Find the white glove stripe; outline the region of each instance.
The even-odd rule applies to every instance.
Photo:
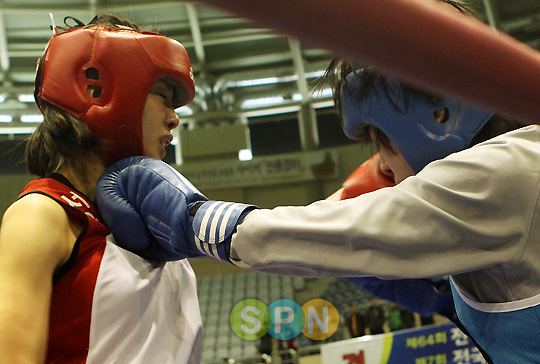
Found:
[[[221,203],[219,207],[217,208],[215,213],[213,216],[209,232],[209,237],[207,241],[212,244],[215,244],[220,241],[220,237],[219,236],[215,236],[218,229],[218,224],[220,224],[220,216],[222,216],[223,212],[224,209],[230,208],[230,205],[229,205],[225,203]],[[221,224],[220,232],[222,230],[223,226],[223,224]]]
[[[206,234],[207,226],[212,214],[212,211],[220,204],[215,202],[210,202],[211,205],[208,208],[205,212],[205,213],[201,222],[201,224],[199,234],[201,240],[203,241],[207,241]]]
[[[229,249],[231,242],[231,237],[235,230],[238,224],[238,220],[244,216],[244,211],[249,212],[254,206],[241,204],[219,201],[206,201],[199,206],[191,222],[195,239],[194,248],[207,255],[212,256],[220,260],[229,261]]]
[[[216,244],[213,244],[209,245],[209,247],[212,252],[212,255],[216,258],[220,260],[222,259],[219,255]]]
[[[220,228],[218,240],[219,242],[225,236],[225,232],[228,225],[228,221],[232,213],[233,213],[237,206],[234,204],[229,204],[228,209],[224,216],[223,217],[222,222]]]
[[[197,249],[203,253],[203,254],[208,255],[208,253],[204,247],[204,246],[201,241],[200,241],[196,235],[195,236],[195,242]]]

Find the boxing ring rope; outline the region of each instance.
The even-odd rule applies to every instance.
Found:
[[[350,59],[374,65],[383,72],[436,93],[449,96],[533,123],[540,123],[540,53],[530,47],[474,18],[463,15],[440,3],[422,0],[239,0],[203,0],[202,2],[218,7],[309,43],[325,48]]]

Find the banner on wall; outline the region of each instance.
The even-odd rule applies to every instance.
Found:
[[[482,364],[486,363],[477,348],[462,331],[453,324],[445,324],[425,327],[397,332],[363,337],[321,345],[321,354],[322,364]]]
[[[295,153],[255,158],[249,161],[230,160],[211,162],[202,162],[191,165],[183,165],[178,169],[181,173],[200,189],[224,188],[252,186],[304,181],[332,177],[336,177],[338,172],[337,152],[333,150],[302,153]]]

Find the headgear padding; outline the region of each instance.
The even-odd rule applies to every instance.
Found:
[[[386,78],[385,82],[376,82],[366,95],[360,96],[361,82],[358,76],[353,72],[347,76],[341,92],[341,109],[344,132],[351,139],[355,139],[355,131],[358,126],[370,125],[379,128],[394,144],[416,174],[432,161],[443,158],[454,152],[460,151],[468,147],[473,138],[492,116],[493,112],[484,110],[447,98],[435,100],[431,102],[424,98],[412,94],[410,99],[406,100],[399,82],[390,78]],[[435,113],[445,109],[446,117],[442,122],[438,122],[435,117]]]
[[[36,77],[35,92],[36,101],[41,108],[44,101],[54,105],[87,123],[94,134],[105,142],[107,163],[111,163],[128,156],[143,155],[142,115],[148,93],[153,83],[158,80],[163,79],[174,87],[173,105],[175,108],[191,102],[195,94],[193,75],[189,58],[185,48],[177,41],[155,33],[137,31],[126,29],[112,29],[102,26],[91,26],[70,30],[52,37],[39,64]]]

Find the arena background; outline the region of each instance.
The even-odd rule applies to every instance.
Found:
[[[39,113],[32,96],[36,63],[51,35],[51,12],[57,25],[63,25],[63,18],[70,15],[87,23],[95,14],[115,13],[146,26],[155,27],[168,36],[178,40],[186,47],[192,61],[197,91],[193,104],[177,110],[182,124],[175,132],[175,143],[169,147],[166,160],[186,175],[211,199],[251,203],[267,209],[280,205],[304,205],[326,197],[339,188],[343,180],[371,154],[370,148],[361,148],[344,137],[332,107],[331,97],[326,89],[312,94],[314,83],[333,57],[331,53],[255,25],[248,21],[200,4],[161,0],[2,0],[0,6],[0,208],[2,214],[32,177],[26,173],[24,162],[24,140],[39,122]],[[327,279],[299,279],[270,276],[242,271],[230,265],[203,258],[190,260],[200,281],[201,308],[206,329],[204,358],[207,363],[222,362],[224,357],[239,362],[260,362],[258,343],[237,343],[226,320],[232,304],[239,298],[258,298],[269,303],[276,298],[291,298],[302,304],[312,298],[325,298],[335,303],[342,315],[346,316],[351,302],[359,302],[362,309],[368,306],[367,295],[341,280]],[[536,49],[540,49],[540,2],[536,0],[469,0],[482,20]],[[295,355],[275,355],[280,343],[273,342],[274,361],[319,363],[319,343],[297,340]],[[239,151],[244,159],[245,152],[252,160],[239,161]],[[331,340],[348,338],[345,331]],[[241,292],[235,296],[229,292]]]

